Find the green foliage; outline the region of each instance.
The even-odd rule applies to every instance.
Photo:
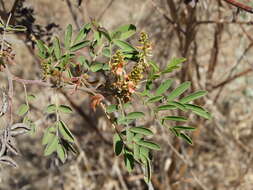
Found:
[[[98,105],[104,105],[103,99],[108,100],[109,104],[104,110],[107,117],[111,122],[115,129],[115,133],[113,139],[113,146],[115,154],[124,158],[125,167],[129,172],[133,171],[136,163],[141,164],[144,169],[145,178],[144,179],[148,184],[151,179],[152,173],[152,157],[150,156],[152,151],[159,151],[163,148],[150,138],[156,134],[147,126],[139,126],[135,123],[145,120],[147,116],[144,112],[137,110],[130,112],[127,109],[131,103],[134,97],[141,98],[141,104],[152,109],[153,117],[159,125],[165,127],[176,136],[189,144],[193,144],[192,140],[189,133],[196,128],[182,124],[188,121],[187,115],[191,112],[206,119],[210,119],[211,115],[202,106],[195,105],[196,100],[206,95],[207,91],[198,91],[185,95],[185,93],[190,91],[191,82],[187,81],[175,87],[173,79],[167,77],[168,74],[179,68],[181,64],[185,62],[186,58],[173,58],[164,69],[162,68],[150,58],[152,46],[147,34],[142,32],[137,45],[132,45],[127,40],[136,33],[136,27],[131,24],[121,26],[112,31],[108,31],[95,22],[84,25],[75,36],[72,26],[68,25],[66,29],[63,44],[57,36],[53,39],[53,44],[48,46],[44,42],[37,40],[38,55],[41,59],[41,67],[43,71],[43,79],[50,78],[54,87],[63,88],[67,85],[73,85],[76,89],[84,87],[89,89],[88,93],[92,96],[91,101],[91,106],[94,111]],[[69,114],[73,113],[72,109],[68,106],[56,103],[47,106],[45,112],[49,114],[55,114],[57,119],[54,124],[49,126],[45,131],[43,136],[42,143],[45,147],[44,154],[48,156],[55,153],[63,163],[66,161],[69,151],[75,153],[73,146],[75,142],[74,137],[66,123],[61,119],[60,114]],[[89,76],[99,75],[102,74],[105,79],[105,83],[100,86],[102,90],[99,88],[94,89],[91,81],[89,81]],[[29,109],[28,103],[20,106],[18,113],[21,116],[26,115]],[[167,113],[172,110],[178,110],[181,115],[171,115]],[[89,55],[81,55],[84,48]],[[107,99],[108,94],[111,97]]]

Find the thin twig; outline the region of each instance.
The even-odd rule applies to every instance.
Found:
[[[98,23],[102,18],[106,12],[111,6],[113,4],[114,0],[110,0],[104,8],[98,15],[99,15],[97,18]]]

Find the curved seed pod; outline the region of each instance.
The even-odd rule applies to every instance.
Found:
[[[10,136],[14,137],[15,136],[19,135],[24,134],[28,131],[30,131],[30,129],[26,124],[22,123],[17,123],[13,125],[9,128],[11,129],[10,132]]]
[[[18,167],[18,165],[13,159],[8,156],[3,156],[1,157],[0,158],[0,163],[12,166],[16,168]]]
[[[2,104],[0,112],[0,117],[4,115],[7,111],[9,106],[8,97],[8,96],[6,92],[4,89],[0,89],[0,90],[2,93]]]
[[[9,141],[6,145],[7,149],[11,152],[16,155],[19,155],[17,148],[12,144],[12,141]]]
[[[6,140],[5,142],[3,138],[5,137],[3,135],[1,138],[1,144],[0,157],[4,155],[6,151]]]

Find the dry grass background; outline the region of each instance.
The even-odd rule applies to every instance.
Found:
[[[93,18],[100,18],[100,23],[108,29],[112,29],[123,24],[132,23],[136,25],[139,31],[145,30],[149,33],[154,45],[153,59],[163,66],[173,57],[186,57],[188,61],[183,69],[172,75],[179,81],[190,80],[194,83],[192,90],[205,89],[210,92],[201,103],[213,114],[212,120],[206,121],[192,115],[190,124],[198,127],[197,131],[192,134],[194,145],[190,146],[181,141],[174,138],[168,131],[152,126],[158,133],[156,140],[161,143],[163,150],[158,153],[154,153],[154,175],[152,179],[154,189],[161,190],[231,190],[253,190],[253,157],[252,153],[253,143],[252,136],[253,124],[252,120],[253,106],[252,100],[253,96],[252,55],[253,33],[252,24],[246,24],[252,20],[252,15],[241,12],[237,16],[236,21],[232,22],[232,16],[236,10],[223,1],[201,0],[194,14],[194,10],[177,1],[163,0],[83,0],[81,7],[77,8],[75,0],[72,3],[73,15],[65,0],[36,0],[26,0],[24,5],[33,8],[37,24],[44,26],[53,22],[60,26],[53,32],[62,36],[64,28],[70,23],[77,27]],[[16,157],[19,164],[19,169],[2,166],[0,168],[0,190],[7,190],[87,190],[106,190],[149,189],[142,180],[141,170],[137,170],[129,175],[124,168],[122,158],[117,158],[114,154],[111,146],[103,141],[91,125],[96,126],[107,141],[112,142],[112,132],[105,119],[100,112],[94,113],[89,111],[88,95],[82,94],[76,94],[70,98],[82,111],[77,111],[69,117],[65,118],[78,140],[80,153],[77,157],[71,157],[66,164],[62,165],[53,157],[43,157],[43,148],[41,144],[42,133],[46,126],[51,122],[49,118],[42,115],[43,109],[51,99],[51,91],[32,86],[27,89],[38,97],[33,104],[33,116],[38,126],[35,134],[23,136],[16,140],[22,156]],[[39,78],[39,68],[38,63],[33,54],[19,36],[12,35],[8,38],[13,41],[17,65],[12,70],[15,75],[28,79]],[[23,86],[15,83],[15,98],[14,103],[16,107],[24,101]],[[169,2],[176,2],[177,11],[173,13]],[[182,34],[178,31],[177,24],[183,29],[187,29],[188,34]],[[70,104],[66,96],[62,95],[60,101]],[[5,2],[7,10],[14,1],[10,0]],[[6,84],[2,73],[0,77],[1,86]],[[92,124],[88,122],[84,115],[89,117]],[[175,24],[171,24],[168,18],[172,20]],[[77,20],[72,19],[77,14]],[[146,123],[153,123],[147,119]],[[196,24],[195,29],[190,28]],[[65,92],[69,97],[69,92]],[[21,118],[16,117],[17,121]]]

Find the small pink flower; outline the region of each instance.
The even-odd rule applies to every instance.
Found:
[[[128,85],[128,89],[130,93],[134,93],[135,91],[135,86],[133,82],[131,81],[129,81]]]
[[[123,68],[122,67],[118,67],[116,70],[116,75],[122,75],[123,71]]]

